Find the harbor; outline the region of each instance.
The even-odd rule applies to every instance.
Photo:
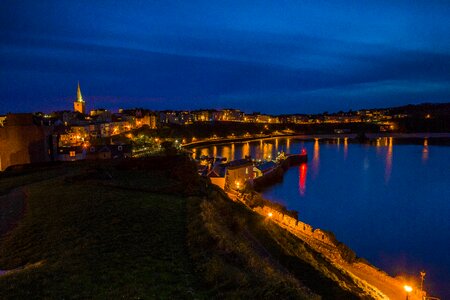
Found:
[[[446,240],[450,238],[445,230],[449,225],[444,213],[449,205],[444,200],[449,191],[445,175],[447,171],[441,162],[448,161],[448,147],[446,143],[439,143],[423,134],[410,142],[400,137],[375,137],[367,143],[357,143],[349,138],[325,138],[305,140],[289,138],[220,145],[196,149],[195,153],[203,155],[214,154],[232,160],[241,159],[249,154],[257,160],[275,156],[280,151],[300,153],[302,149],[306,149],[309,163],[289,168],[282,172],[281,180],[273,180],[263,185],[260,191],[263,198],[298,212],[298,219],[312,226],[334,231],[338,239],[346,244],[360,256],[392,275],[418,274],[426,265],[427,273],[427,290],[431,292],[445,289],[449,270],[441,270],[441,262],[446,260]],[[413,194],[410,187],[412,181],[416,187]],[[424,257],[420,253],[435,253]],[[373,236],[373,239],[366,240],[366,236]],[[400,212],[403,218],[398,218]]]

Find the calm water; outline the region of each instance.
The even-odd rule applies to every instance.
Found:
[[[422,268],[427,272],[425,288],[443,299],[450,299],[450,146],[428,146],[426,139],[422,145],[396,145],[395,139],[383,138],[373,145],[350,144],[345,139],[309,141],[278,139],[195,149],[198,155],[210,155],[226,157],[231,160],[250,155],[254,158],[266,158],[276,156],[277,152],[299,153],[305,147],[309,155],[309,163],[303,166],[290,168],[286,173],[282,182],[266,189],[263,193],[266,198],[283,204],[299,212],[299,219],[316,227],[333,231],[338,239],[350,246],[359,255],[392,275],[405,273],[417,275]]]

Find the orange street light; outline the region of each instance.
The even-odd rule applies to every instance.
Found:
[[[409,298],[409,294],[412,292],[413,288],[412,287],[408,285],[404,285],[404,289],[406,292],[406,300],[410,299]]]
[[[273,215],[273,213],[271,212],[270,213],[269,211],[268,216],[270,219]]]

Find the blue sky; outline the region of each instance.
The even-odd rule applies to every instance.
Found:
[[[236,107],[248,112],[259,111],[266,113],[308,113],[400,105],[413,103],[450,101],[450,2],[444,1],[220,1],[27,1],[3,0],[0,5],[0,113],[26,111],[45,111],[71,109],[71,101],[76,97],[76,84],[79,79],[88,108],[144,107],[151,109],[188,109]]]

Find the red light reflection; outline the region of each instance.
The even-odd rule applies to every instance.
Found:
[[[304,163],[300,165],[299,170],[299,191],[301,196],[305,196],[306,186],[307,168],[307,164],[305,163]]]

